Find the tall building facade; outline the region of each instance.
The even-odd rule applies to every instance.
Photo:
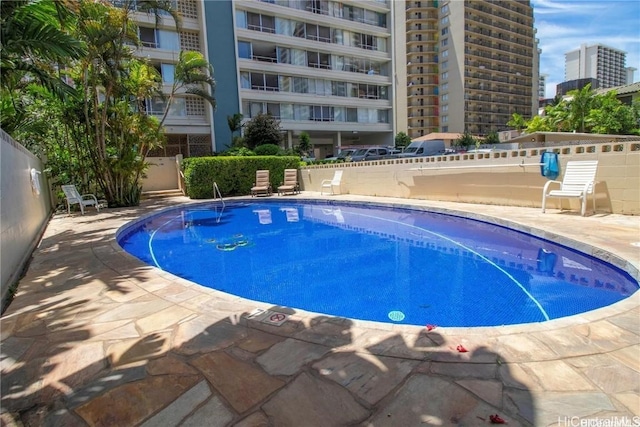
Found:
[[[569,81],[588,78],[594,78],[598,80],[600,88],[609,88],[624,85],[632,82],[627,82],[627,75],[628,71],[625,67],[626,57],[626,52],[600,44],[590,45],[583,44],[579,47],[581,48],[565,53],[565,81]]]
[[[529,118],[536,112],[538,96],[537,47],[533,25],[533,12],[528,0],[506,1],[452,0],[408,0],[406,4],[407,40],[407,75],[409,102],[408,109],[409,135],[413,138],[435,131],[448,132],[470,132],[476,135],[485,135],[492,131],[503,130],[514,112]]]
[[[227,125],[227,117],[239,112],[248,120],[262,113],[270,113],[278,120],[285,135],[285,147],[294,147],[301,132],[307,132],[319,158],[335,153],[336,148],[362,144],[393,144],[394,130],[394,47],[392,31],[393,12],[391,0],[379,0],[363,2],[342,2],[326,0],[239,0],[235,1],[204,1],[209,61],[215,69],[217,109],[214,118],[216,150],[223,150],[231,143],[232,137]]]
[[[203,24],[203,2],[195,0],[175,0],[173,6],[181,16],[180,28],[178,32],[173,18],[169,14],[162,15],[162,19],[157,23],[153,15],[137,11],[139,2],[135,0],[112,0],[112,4],[117,7],[128,7],[132,9],[133,18],[137,25],[137,32],[142,45],[135,54],[140,57],[145,58],[162,74],[163,92],[170,93],[173,82],[175,67],[181,50],[199,51],[206,55],[206,48]],[[213,108],[201,98],[184,93],[178,93],[173,100],[164,124],[167,143],[164,149],[154,151],[149,155],[170,156],[181,154],[186,157],[208,155],[213,152],[213,120]],[[167,100],[159,97],[146,100],[146,112],[161,117],[164,113]]]

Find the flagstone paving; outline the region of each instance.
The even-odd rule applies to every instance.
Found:
[[[0,317],[1,421],[3,426],[309,426],[355,426],[490,425],[489,415],[497,414],[512,426],[546,426],[575,425],[576,420],[606,420],[640,422],[640,292],[608,308],[545,323],[488,328],[427,328],[355,321],[254,302],[205,288],[145,265],[123,252],[115,242],[115,231],[125,223],[160,208],[190,201],[185,198],[146,201],[139,208],[111,209],[80,215],[54,215],[7,311]],[[581,217],[570,212],[541,214],[538,209],[346,196],[330,196],[337,200],[371,200],[428,207],[437,210],[457,210],[477,219],[486,215],[522,230],[540,229],[536,234],[568,242],[586,252],[596,253],[638,277],[640,249],[640,217],[603,214]],[[280,326],[260,322],[249,315],[256,308],[289,314],[289,318]],[[297,198],[318,198],[318,194],[304,193]],[[458,353],[456,346],[463,345],[469,353]]]

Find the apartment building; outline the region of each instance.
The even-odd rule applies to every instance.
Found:
[[[579,49],[565,53],[565,81],[569,81],[590,78],[598,79],[600,89],[620,86],[633,82],[628,80],[628,70],[625,66],[626,58],[626,52],[600,44],[590,45],[582,44]]]
[[[173,6],[180,14],[182,18],[180,30],[176,32],[176,26],[172,17],[167,14],[162,15],[162,19],[157,23],[153,15],[137,11],[138,1],[111,0],[116,7],[128,6],[132,9],[142,47],[136,52],[137,56],[148,59],[162,75],[163,92],[170,93],[173,84],[175,66],[181,50],[199,51],[206,55],[203,22],[203,2],[196,0],[173,0]],[[212,121],[213,113],[211,106],[205,101],[197,97],[183,93],[177,94],[170,106],[169,112],[164,124],[167,143],[165,149],[152,152],[151,156],[172,156],[181,153],[184,157],[210,155],[213,151],[213,125]],[[147,100],[146,111],[161,118],[164,113],[167,101],[158,97]]]
[[[247,121],[261,113],[270,113],[280,121],[286,147],[296,146],[300,132],[308,132],[318,158],[334,154],[339,147],[366,144],[394,144],[394,50],[391,0],[353,1],[305,0],[204,1],[204,20],[206,25],[209,60],[215,69],[217,110],[214,116],[215,146],[217,152],[224,149],[233,141],[226,118],[240,111]]]
[[[492,1],[468,0],[464,1],[408,0],[406,4],[406,33],[409,136],[413,138],[432,132],[470,132],[476,135],[485,135],[492,131],[504,130],[513,112],[531,118],[538,105],[538,52],[533,25],[533,12],[528,0]]]

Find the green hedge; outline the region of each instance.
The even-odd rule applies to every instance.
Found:
[[[213,198],[213,183],[216,182],[223,196],[249,195],[255,180],[256,170],[270,170],[270,179],[274,192],[283,181],[284,169],[298,169],[300,165],[300,158],[293,156],[217,156],[215,157],[195,157],[183,159],[182,167],[185,178],[186,191],[188,196],[193,199],[202,199]]]

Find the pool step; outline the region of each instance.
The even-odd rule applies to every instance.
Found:
[[[184,196],[181,190],[177,189],[173,189],[169,190],[144,191],[140,194],[142,199],[155,199],[162,198],[177,197]]]

